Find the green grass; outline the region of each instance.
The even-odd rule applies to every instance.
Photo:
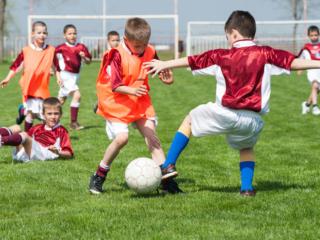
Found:
[[[11,149],[3,147],[0,151],[0,239],[171,239],[320,239],[320,211],[319,204],[320,182],[319,117],[301,115],[301,103],[309,93],[309,86],[304,76],[286,76],[274,77],[272,81],[271,112],[264,119],[266,124],[256,147],[257,164],[255,173],[254,184],[258,191],[256,198],[244,198],[239,196],[239,174],[238,153],[227,146],[224,136],[199,138],[192,138],[188,147],[183,153],[178,164],[180,175],[177,179],[181,187],[187,194],[174,196],[160,196],[155,193],[145,196],[137,196],[126,187],[124,179],[124,170],[127,164],[135,158],[149,155],[143,140],[136,130],[130,129],[130,141],[115,161],[105,186],[106,192],[100,196],[91,196],[87,190],[89,177],[96,168],[109,142],[105,134],[105,124],[103,119],[92,113],[92,106],[95,101],[95,81],[99,65],[95,63],[83,68],[80,85],[82,96],[80,115],[80,122],[88,128],[82,131],[70,133],[76,156],[73,160],[63,160],[22,164],[11,163]],[[184,117],[194,106],[214,100],[215,92],[215,80],[209,77],[194,78],[188,70],[182,69],[175,71],[175,85],[165,86],[156,79],[150,79],[152,88],[151,93],[159,119],[158,133],[166,152],[177,128]],[[14,123],[17,107],[21,100],[17,77],[6,89],[0,89],[0,125],[9,125]],[[62,123],[68,126],[69,118],[68,101],[64,108]],[[1,79],[7,74],[8,65],[0,65]],[[52,94],[57,95],[57,86],[52,79]]]

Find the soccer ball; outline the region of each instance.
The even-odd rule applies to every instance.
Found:
[[[162,176],[160,167],[151,159],[143,157],[134,160],[129,163],[125,171],[125,178],[126,182],[130,189],[138,193],[147,193],[151,192],[157,188],[160,184],[161,180],[161,176]]]

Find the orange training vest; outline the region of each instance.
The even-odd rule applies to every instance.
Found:
[[[107,72],[107,68],[111,61],[114,49],[109,51],[108,56],[104,56],[104,62],[101,66],[96,85],[98,101],[98,108],[97,113],[110,121],[129,123],[134,122],[139,119],[146,118],[155,117],[155,112],[149,94],[141,97],[138,97],[130,95],[113,92],[110,77]],[[155,51],[153,47],[148,44],[142,57],[139,57],[132,54],[120,44],[116,49],[120,53],[121,59],[121,69],[122,81],[124,85],[132,87],[137,87],[143,84],[147,86],[148,90],[150,89],[148,83],[148,76],[145,70],[142,69],[142,63],[154,59]]]
[[[33,49],[29,46],[24,47],[23,50],[24,61],[23,66],[24,67],[23,72],[21,78],[19,82],[21,87],[24,101],[27,100],[28,96],[45,99],[50,96],[49,88],[50,74],[50,69],[52,65],[54,56],[55,48],[49,45],[48,47],[42,51],[37,51]]]

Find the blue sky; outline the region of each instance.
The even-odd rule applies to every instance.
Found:
[[[289,7],[290,0],[198,0],[178,0],[178,7],[180,31],[182,39],[185,35],[188,21],[225,21],[231,12],[238,9],[250,11],[257,20],[285,20],[292,19]],[[35,14],[85,15],[97,15],[102,14],[102,0],[19,0],[10,0],[8,4],[9,15],[11,19],[8,24],[8,28],[10,35],[26,35],[27,31],[27,16],[30,11],[29,3],[32,3],[32,13]],[[107,14],[172,14],[174,7],[173,0],[137,0],[133,1],[127,0],[107,0]],[[90,21],[74,21],[78,28],[79,35],[102,35],[102,21],[92,20]],[[163,34],[173,31],[169,21],[151,21],[151,25],[153,29],[153,33],[158,33]],[[62,27],[71,21],[60,21],[47,20],[50,36],[60,36]],[[112,22],[107,22],[107,31],[114,29],[118,30],[122,33],[123,21],[114,21]],[[314,9],[308,13],[310,18],[317,19],[313,12],[320,12],[319,10]]]

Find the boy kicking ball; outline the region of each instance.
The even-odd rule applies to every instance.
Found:
[[[208,51],[202,54],[165,62],[156,60],[144,64],[147,69],[151,68],[148,73],[158,73],[165,69],[190,66],[194,74],[200,74],[215,75],[217,80],[216,95],[216,101],[201,105],[192,110],[185,118],[174,137],[165,161],[162,167],[163,178],[170,178],[178,175],[175,166],[180,154],[187,145],[191,136],[200,137],[210,135],[224,134],[229,145],[240,152],[240,171],[241,181],[240,194],[244,196],[254,196],[256,192],[252,185],[255,165],[254,148],[264,124],[261,116],[269,111],[270,83],[270,75],[278,75],[282,73],[287,73],[291,70],[299,70],[313,68],[320,68],[320,61],[298,59],[291,53],[266,46],[257,46],[253,40],[256,32],[256,25],[255,20],[249,12],[243,11],[234,11],[225,23],[225,34],[232,49],[217,49]]]
[[[43,105],[43,109],[44,123],[36,125],[27,132],[21,132],[20,128],[17,124],[7,128],[4,127],[0,128],[0,146],[15,146],[16,148],[13,154],[13,158],[18,161],[25,162],[32,160],[51,160],[59,158],[63,158],[67,159],[73,157],[73,152],[69,136],[67,130],[59,123],[62,115],[62,110],[61,105],[58,99],[53,97],[51,97],[44,100]]]

